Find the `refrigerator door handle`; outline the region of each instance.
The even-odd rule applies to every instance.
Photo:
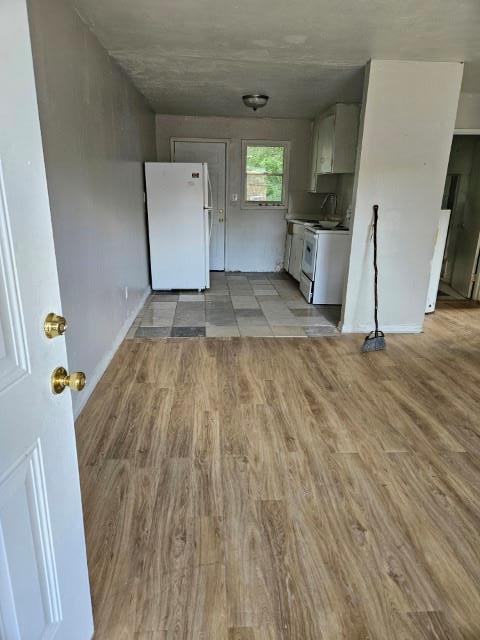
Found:
[[[209,217],[209,242],[210,240],[212,235],[213,223],[213,217],[210,212]]]
[[[210,177],[208,170],[208,166],[207,168],[207,172],[208,188],[208,194],[207,209],[212,210],[213,195],[212,191],[212,187]]]

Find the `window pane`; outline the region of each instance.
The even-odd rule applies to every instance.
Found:
[[[270,202],[282,202],[283,190],[283,176],[266,176],[266,200]]]
[[[278,173],[283,174],[284,154],[284,147],[282,146],[274,147],[268,146],[247,146],[247,172],[270,173]]]
[[[283,199],[283,184],[284,156],[285,148],[281,146],[247,146],[246,159],[246,197],[247,201],[256,202],[275,202],[280,203]],[[281,174],[279,175],[269,175],[271,174]]]
[[[282,202],[283,190],[283,177],[279,176],[265,175],[267,174],[248,173],[246,179],[246,197],[247,201],[272,202]]]
[[[247,201],[266,201],[266,178],[265,174],[251,173],[247,173],[246,180],[246,197]]]

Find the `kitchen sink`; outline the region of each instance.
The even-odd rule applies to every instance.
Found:
[[[313,225],[310,223],[306,226],[311,226],[316,228],[320,228],[328,230],[328,229],[332,229],[340,225],[340,221],[324,220],[316,220]]]

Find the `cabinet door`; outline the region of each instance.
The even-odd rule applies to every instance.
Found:
[[[333,164],[331,170],[334,173],[355,173],[359,118],[359,106],[355,104],[337,104],[335,110],[334,134],[333,143]]]
[[[289,273],[298,281],[300,278],[302,258],[303,256],[303,247],[304,241],[303,236],[295,235],[293,236],[292,245],[289,266]]]
[[[334,139],[335,116],[332,114],[322,119],[319,125],[317,151],[317,156],[316,173],[322,174],[327,173],[331,173],[333,169]]]
[[[289,260],[288,267],[288,272],[294,277],[295,270],[296,256],[296,250],[297,244],[295,241],[295,236],[292,236],[292,240],[291,243]]]
[[[289,267],[291,252],[292,242],[292,238],[293,236],[287,232],[286,240],[285,244],[284,265],[284,269],[289,272]]]
[[[312,134],[312,143],[310,163],[310,172],[309,191],[316,192],[317,186],[317,163],[318,149],[319,127],[319,121],[315,120],[313,125]]]

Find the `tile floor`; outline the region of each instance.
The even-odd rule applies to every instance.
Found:
[[[308,305],[300,293],[297,282],[287,273],[265,273],[211,272],[211,288],[204,292],[166,291],[156,291],[152,293],[127,334],[127,338],[208,337],[237,337],[241,336],[276,337],[313,337],[339,334],[336,326],[340,317],[341,306],[325,305]]]

